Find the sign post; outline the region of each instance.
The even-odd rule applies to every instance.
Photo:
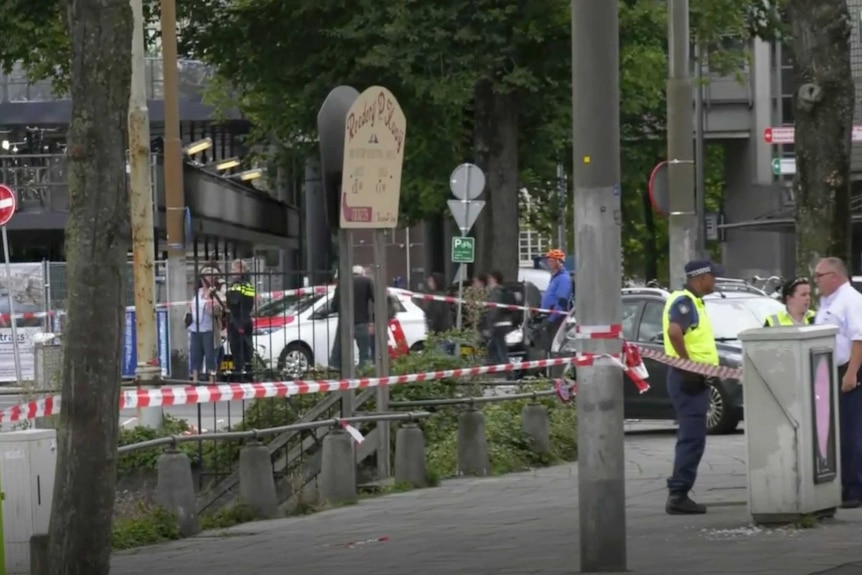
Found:
[[[12,279],[7,230],[6,226],[13,216],[17,208],[17,199],[15,193],[8,186],[0,184],[0,227],[2,227],[2,236],[6,281],[6,285],[11,327],[14,364],[17,383],[20,385],[22,380],[17,324],[14,307],[14,300],[11,287]]]
[[[344,156],[342,174],[340,225],[342,229],[374,229],[375,290],[373,335],[375,342],[377,375],[381,377],[389,376],[389,313],[386,262],[386,230],[397,228],[400,208],[400,192],[406,131],[406,118],[397,100],[389,90],[380,86],[372,86],[360,94],[346,114],[344,133]],[[383,479],[391,477],[390,460],[390,423],[380,421],[377,425],[378,434],[377,457],[378,478]],[[376,411],[383,413],[389,410],[389,386],[379,386],[376,391]],[[354,329],[369,329],[368,325],[356,325]],[[362,305],[366,302],[354,302]]]
[[[485,201],[476,201],[484,190],[486,182],[484,172],[476,165],[469,163],[464,163],[455,168],[450,177],[450,190],[456,199],[447,201],[449,208],[460,230],[460,236],[452,239],[452,262],[461,264],[456,276],[458,281],[457,329],[461,330],[463,321],[462,314],[463,284],[466,278],[466,264],[474,263],[475,255],[475,249],[474,238],[467,236],[485,205]]]

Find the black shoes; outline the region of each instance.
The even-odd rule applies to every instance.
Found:
[[[853,498],[848,499],[844,499],[842,502],[841,507],[843,509],[854,509],[862,507],[862,503],[859,499]]]
[[[706,506],[697,503],[692,500],[686,495],[670,495],[666,504],[666,512],[671,515],[682,515],[705,514],[707,510]]]

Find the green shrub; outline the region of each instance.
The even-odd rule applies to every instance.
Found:
[[[164,437],[180,436],[192,429],[185,420],[178,419],[166,414],[163,420],[163,427],[159,430],[145,427],[121,428],[119,436],[119,445],[122,446],[144,442]],[[117,473],[119,478],[156,473],[158,457],[164,452],[164,447],[156,447],[119,455]],[[193,443],[179,444],[180,449],[194,459],[197,450],[197,445]]]
[[[222,509],[214,513],[201,515],[199,519],[201,530],[222,529],[253,521],[259,518],[257,513],[250,507],[243,503],[238,503]]]
[[[175,518],[172,514],[160,507],[146,505],[141,503],[133,516],[115,520],[112,532],[112,549],[120,550],[143,546],[152,545],[167,541],[180,539],[181,535]]]

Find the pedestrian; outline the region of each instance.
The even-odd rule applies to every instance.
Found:
[[[422,306],[425,313],[427,327],[429,334],[437,335],[452,330],[453,318],[452,306],[448,302],[439,300],[427,300],[422,302]],[[442,273],[434,272],[428,276],[426,283],[426,290],[429,295],[444,296],[444,290],[445,284]]]
[[[809,280],[803,277],[798,277],[783,284],[781,288],[781,300],[785,305],[785,310],[767,317],[764,327],[806,325],[814,323],[815,313],[810,309],[811,293],[811,288]]]
[[[541,308],[545,310],[551,310],[545,318],[541,330],[541,347],[547,354],[550,350],[551,345],[561,325],[566,318],[571,305],[572,293],[572,280],[564,265],[566,255],[561,249],[550,249],[547,253],[545,258],[547,267],[551,274],[550,281],[541,301]]]
[[[482,322],[482,331],[486,344],[488,365],[497,365],[509,363],[506,336],[512,329],[512,323],[511,310],[495,306],[489,306],[483,315]],[[501,272],[494,270],[487,275],[488,297],[488,303],[506,305],[513,305],[511,294],[503,284],[504,280]]]
[[[371,335],[373,328],[371,311],[374,303],[374,284],[371,278],[365,275],[365,269],[361,266],[354,266],[352,270],[353,274],[354,338],[359,351],[359,366],[363,367],[370,362],[371,354]],[[335,369],[341,369],[341,316],[339,312],[338,322],[335,332],[335,339],[332,343],[330,365]],[[340,285],[337,285],[333,295],[331,310],[338,314],[340,305]]]
[[[862,360],[862,296],[850,283],[846,266],[840,258],[826,257],[817,264],[814,276],[821,297],[815,320],[815,324],[830,324],[838,327],[835,344],[834,359],[837,369],[841,392],[839,402],[842,503],[842,508],[858,508],[862,503],[862,392],[860,388]]]
[[[214,282],[216,273],[212,268],[206,267],[201,269],[200,276],[196,292],[190,304],[186,319],[187,328],[189,332],[190,354],[192,382],[208,381],[214,384],[216,376],[216,353],[217,349],[215,337],[217,321],[221,308],[221,303],[215,295],[217,288]]]
[[[677,437],[672,475],[667,481],[669,495],[666,505],[666,512],[673,515],[682,514],[702,514],[706,512],[706,507],[693,501],[688,494],[695,484],[699,464],[704,453],[706,443],[707,415],[710,404],[709,386],[705,376],[668,365],[667,372],[667,385],[678,423]],[[686,284],[682,289],[674,292],[668,297],[663,314],[664,351],[666,355],[712,366],[720,365],[713,329],[702,298],[714,291],[716,276],[722,275],[717,267],[707,260],[688,262],[685,267]]]
[[[250,279],[247,265],[242,261],[238,259],[231,263],[231,273],[233,282],[227,289],[228,324],[227,328],[229,344],[234,366],[234,373],[239,372],[242,380],[253,381],[253,363],[254,359],[252,314],[254,309],[256,298],[256,290]]]

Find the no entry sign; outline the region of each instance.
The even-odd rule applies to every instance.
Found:
[[[4,226],[12,219],[17,207],[17,199],[12,189],[5,185],[0,184],[0,226]]]

